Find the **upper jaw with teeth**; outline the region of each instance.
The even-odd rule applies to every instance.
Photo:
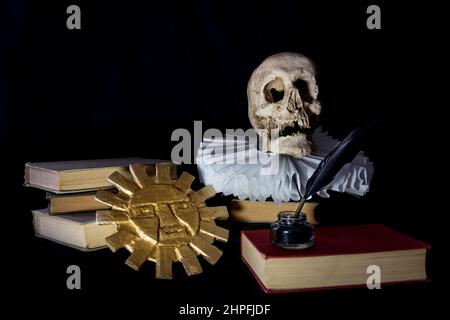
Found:
[[[278,136],[280,137],[293,136],[297,136],[301,134],[308,134],[310,129],[299,124],[298,121],[291,121],[293,122],[286,123],[281,125],[281,126],[278,130]]]
[[[283,123],[277,128],[272,129],[267,132],[265,136],[267,140],[263,144],[263,151],[289,155],[298,158],[302,158],[312,152],[312,143],[309,138],[311,129],[308,127],[302,126],[296,121],[289,121],[284,123]]]

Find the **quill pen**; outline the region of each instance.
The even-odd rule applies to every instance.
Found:
[[[298,206],[293,216],[298,217],[301,213],[304,204],[308,198],[328,185],[343,166],[347,163],[352,161],[359,152],[359,147],[361,139],[367,131],[376,125],[380,121],[375,121],[366,126],[358,128],[352,131],[337,145],[328,154],[320,163],[318,167],[307,181],[305,193],[300,201]]]

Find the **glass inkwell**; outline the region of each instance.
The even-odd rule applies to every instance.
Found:
[[[271,224],[271,228],[270,237],[272,244],[287,249],[299,250],[308,248],[314,245],[315,242],[314,227],[307,222],[306,215],[300,212],[306,198],[303,198],[300,202],[299,206],[296,211],[283,211],[278,214],[278,220]]]

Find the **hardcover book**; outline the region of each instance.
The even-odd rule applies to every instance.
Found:
[[[57,214],[73,212],[95,211],[96,210],[109,209],[109,206],[106,205],[95,200],[95,196],[96,192],[89,192],[68,194],[60,195],[48,192],[46,196],[49,202],[49,214]]]
[[[374,225],[319,227],[315,228],[316,238],[316,245],[306,250],[286,250],[270,244],[270,229],[241,231],[241,257],[248,266],[262,288],[265,292],[270,293],[327,289],[341,287],[366,286],[369,275],[367,267],[374,265],[380,267],[380,285],[398,283],[427,280],[425,261],[429,245],[379,224]]]
[[[271,201],[258,201],[242,200],[232,199],[230,207],[230,215],[233,220],[248,223],[271,223],[277,220],[278,213],[282,211],[295,211],[298,206],[298,202],[288,202],[278,205]],[[315,218],[315,208],[318,203],[316,202],[306,202],[302,209],[302,213],[306,215],[308,223],[316,225],[318,223]]]
[[[106,178],[116,171],[130,178],[128,168],[130,164],[140,164],[149,165],[148,169],[151,173],[156,163],[169,162],[163,160],[139,158],[121,158],[117,159],[107,159],[87,160],[48,162],[25,163],[25,185],[38,188],[59,194],[64,193],[87,191],[112,187],[112,185]],[[172,170],[172,175],[176,178],[176,169],[174,164]]]
[[[55,215],[49,215],[47,209],[32,210],[34,227],[36,236],[48,239],[58,243],[84,251],[88,251],[106,247],[105,238],[116,232],[114,225],[100,225],[96,224],[96,212],[90,212]]]

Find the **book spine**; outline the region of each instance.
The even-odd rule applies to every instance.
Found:
[[[37,222],[37,214],[33,209],[32,211],[33,223],[33,227],[35,234],[40,234],[40,231],[39,226]]]
[[[29,163],[27,163],[25,164],[24,177],[24,186],[29,186],[30,182],[30,174]]]

